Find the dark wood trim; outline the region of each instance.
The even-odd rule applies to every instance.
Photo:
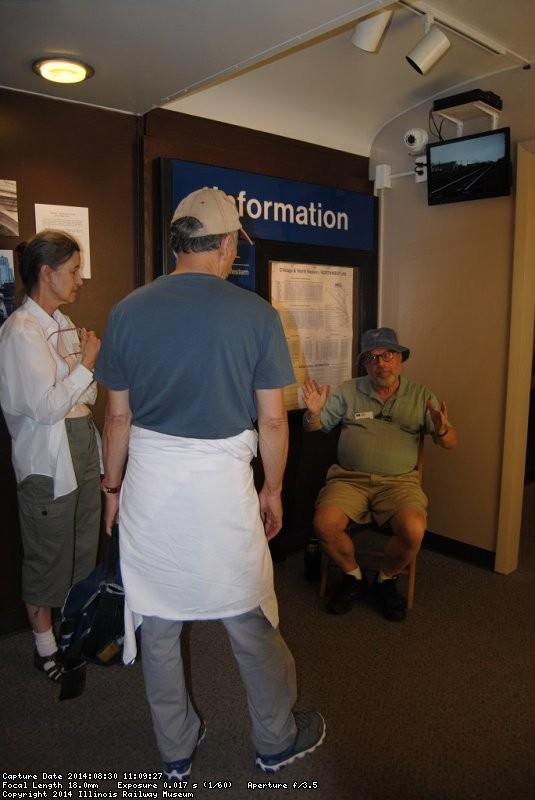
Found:
[[[423,548],[433,551],[446,556],[451,557],[488,569],[493,570],[495,561],[495,553],[481,548],[458,541],[430,531],[426,531],[423,543]]]
[[[25,608],[22,606],[19,608],[6,611],[0,613],[0,636],[11,635],[30,628]]]
[[[156,109],[145,116],[144,137],[162,142],[173,142],[180,147],[180,154],[171,157],[245,170],[251,172],[328,185],[373,194],[373,184],[368,180],[369,159],[329,148],[276,135],[185,114]]]
[[[140,184],[142,195],[140,202],[143,209],[143,266],[142,282],[150,281],[161,272],[156,263],[160,247],[157,217],[159,190],[159,158],[177,159],[241,170],[266,175],[356,191],[366,194],[373,194],[373,183],[368,179],[369,158],[236,126],[179,113],[157,109],[148,113],[143,119],[140,148],[143,174]]]

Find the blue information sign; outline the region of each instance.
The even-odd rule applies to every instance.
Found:
[[[172,200],[174,209],[183,198],[191,192],[202,187],[217,187],[234,197],[245,229],[252,238],[312,245],[321,245],[372,252],[375,247],[375,204],[373,196],[345,190],[278,178],[237,170],[172,159]]]

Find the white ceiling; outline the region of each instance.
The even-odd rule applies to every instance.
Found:
[[[535,62],[535,0],[409,0],[403,4],[376,0],[0,0],[0,83],[2,87],[139,115],[158,107],[206,117],[368,156],[375,135],[389,120],[432,97],[456,93],[475,79],[482,89],[492,89],[492,74]],[[494,54],[443,27],[453,46],[425,77],[412,68],[404,58],[423,34],[423,17],[406,7],[433,11],[437,20],[443,19],[500,45],[501,55]],[[96,75],[84,84],[65,86],[47,83],[32,72],[32,61],[47,55],[73,55],[93,65]],[[379,51],[370,55],[350,44],[355,21],[381,7],[396,9]]]

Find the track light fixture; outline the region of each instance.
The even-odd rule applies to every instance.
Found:
[[[93,76],[94,72],[92,67],[79,61],[62,57],[60,58],[46,58],[35,61],[32,66],[33,71],[41,77],[47,80],[54,82],[67,84],[72,83],[78,83],[88,79]]]
[[[430,8],[428,4],[422,0],[396,0],[387,8],[376,11],[360,19],[355,26],[351,41],[355,47],[368,52],[376,52],[396,7],[400,7],[420,16],[424,23],[424,36],[406,56],[408,63],[420,74],[426,74],[447,51],[451,47],[451,43],[443,31],[445,29],[494,55],[506,55],[525,65],[529,63],[526,58],[509,50],[503,45],[490,39],[475,29],[467,26],[462,22]],[[381,0],[376,0],[375,5],[382,5]]]
[[[426,15],[424,25],[425,35],[410,52],[406,57],[407,62],[420,74],[425,74],[431,69],[450,47],[451,43],[443,32],[433,24],[434,21],[432,15]]]
[[[365,18],[358,22],[355,28],[351,41],[354,46],[362,50],[369,52],[375,52],[378,48],[383,35],[389,23],[393,13],[393,9],[380,11]]]

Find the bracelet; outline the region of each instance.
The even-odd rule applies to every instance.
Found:
[[[449,428],[447,427],[445,431],[443,433],[439,434],[440,433],[435,433],[436,438],[443,438],[449,432]]]
[[[119,493],[122,484],[122,480],[117,486],[113,487],[109,487],[104,483],[104,479],[102,479],[101,484],[101,491],[107,494],[115,494]]]
[[[309,412],[305,414],[305,420],[307,424],[311,424],[315,421],[318,421],[320,417],[319,415],[314,415]]]

